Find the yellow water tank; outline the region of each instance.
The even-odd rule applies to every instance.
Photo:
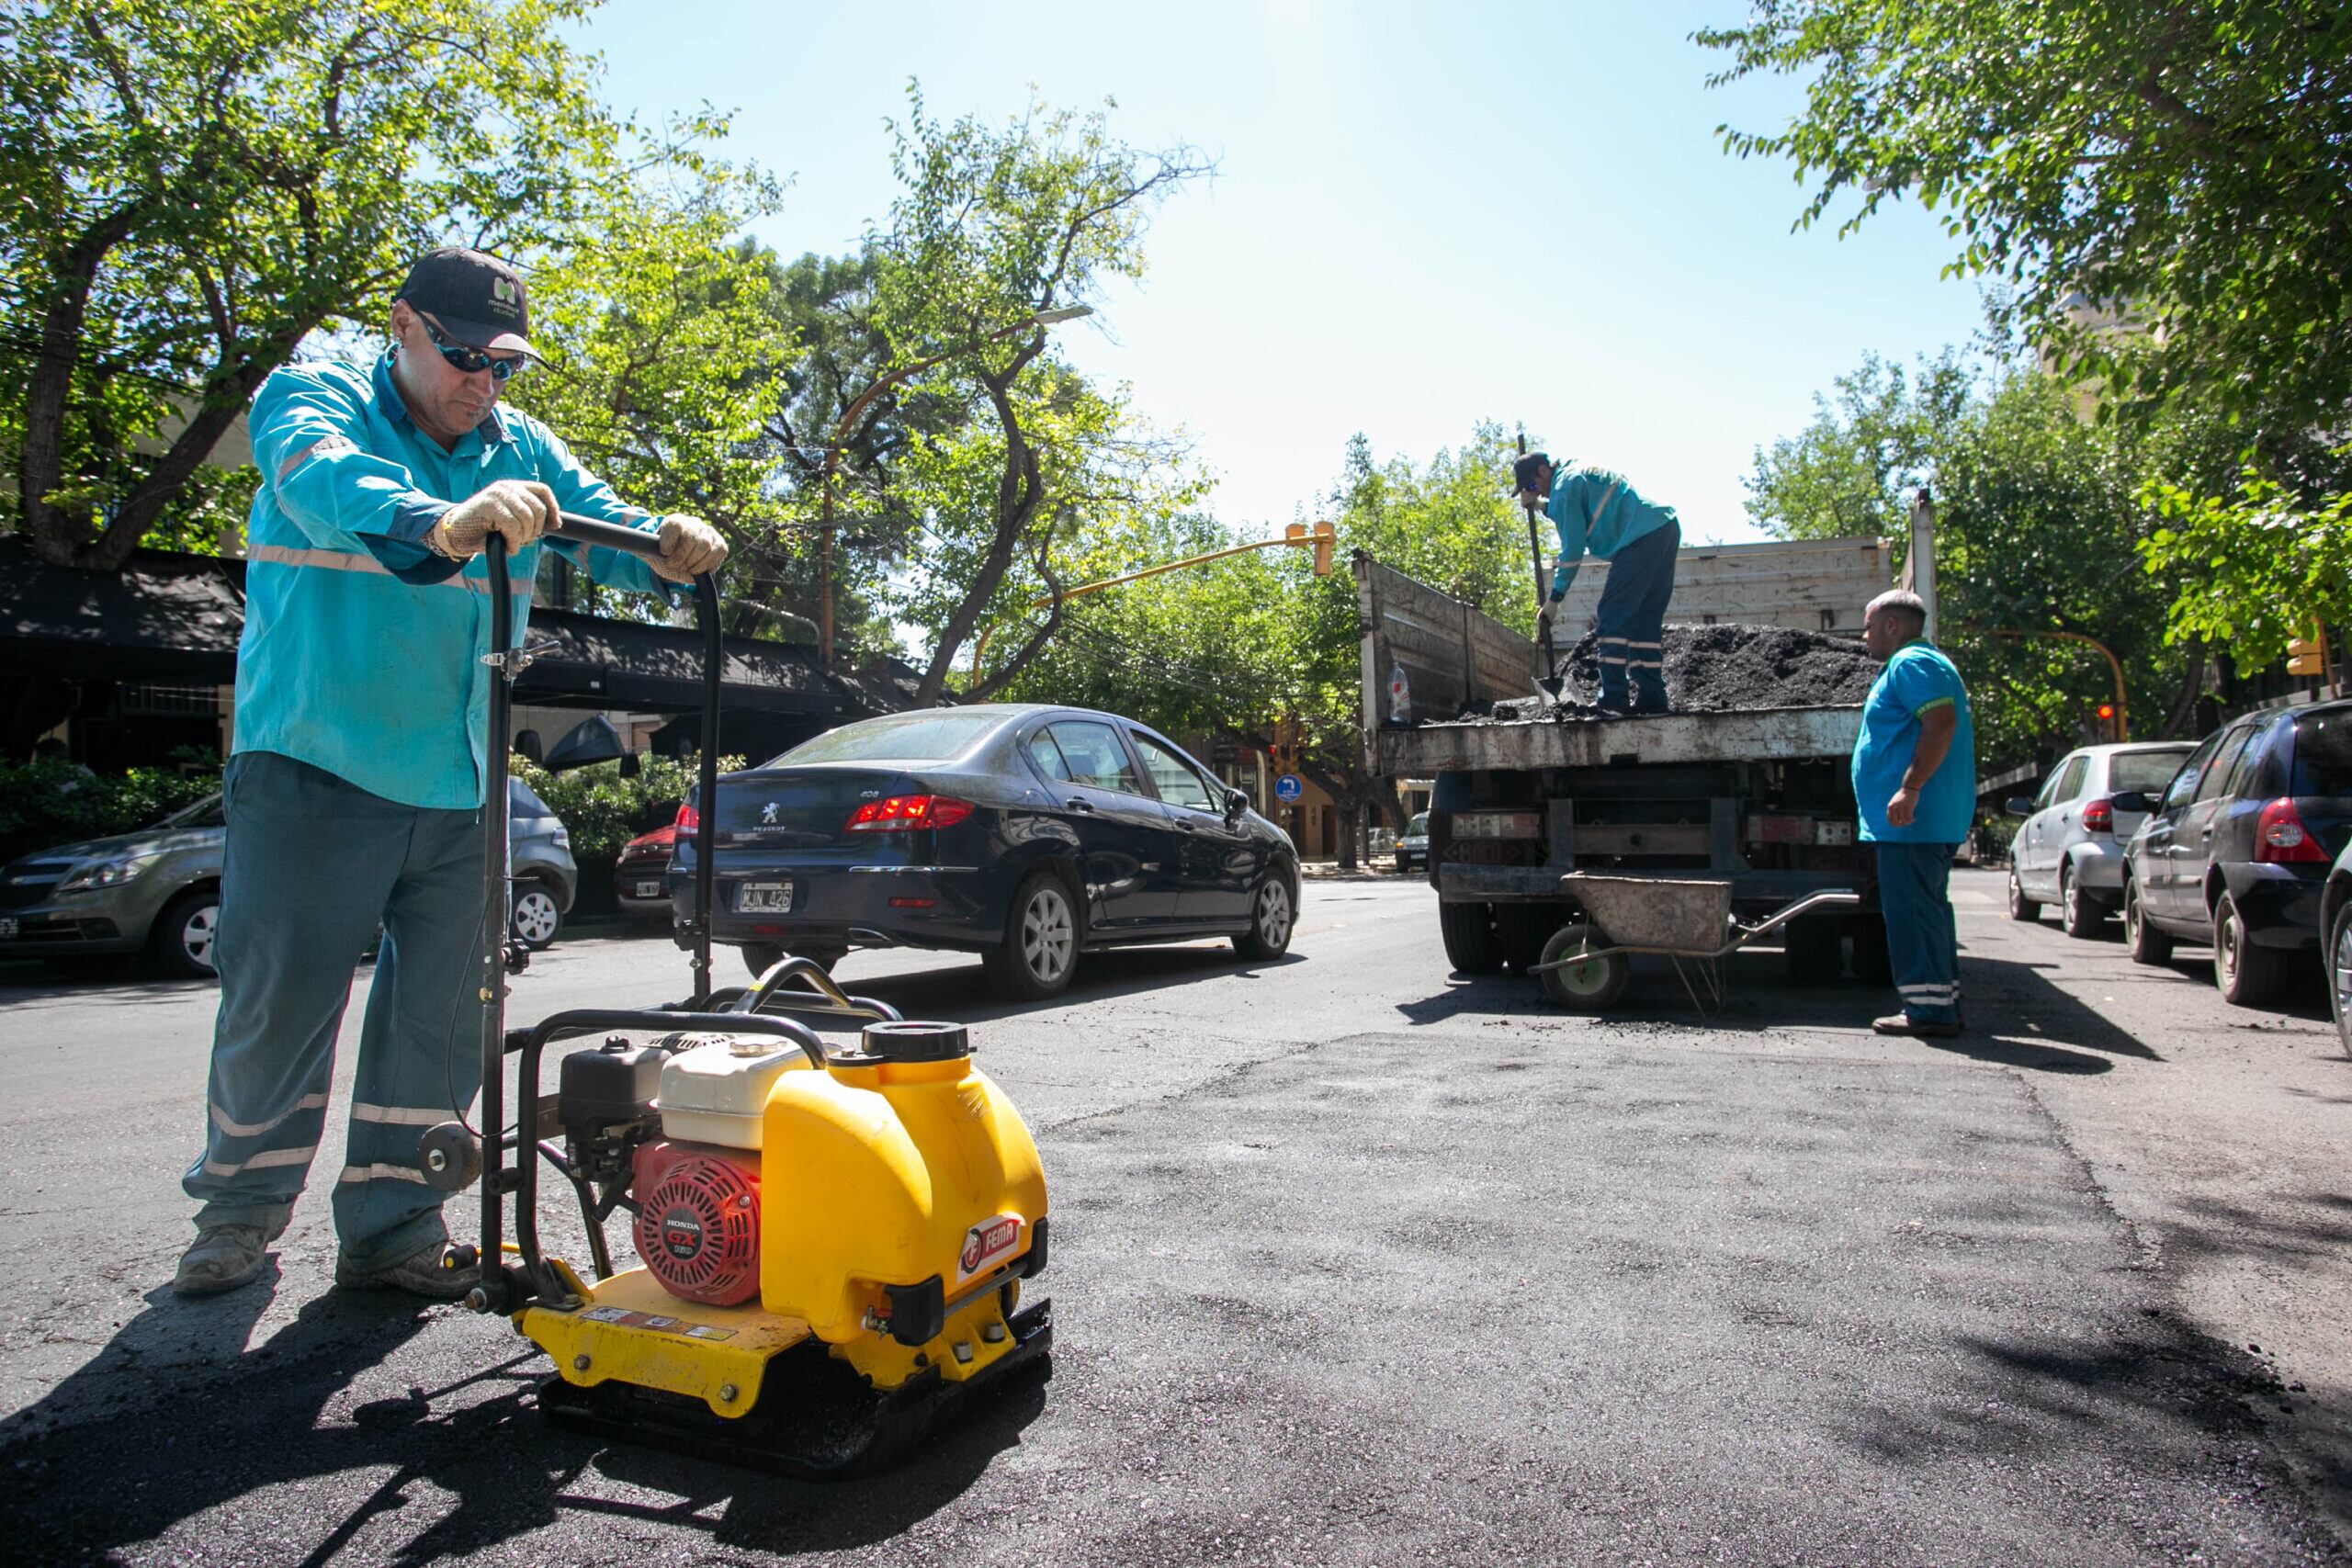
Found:
[[[761,1292],[766,1311],[800,1317],[827,1343],[843,1344],[871,1330],[869,1314],[888,1316],[895,1307],[890,1286],[916,1295],[936,1276],[939,1300],[950,1304],[1032,1248],[1047,1207],[1045,1183],[1033,1137],[1002,1089],[972,1064],[966,1032],[959,1024],[913,1023],[871,1025],[857,1054],[836,1055],[826,1072],[784,1072],[774,1081],[765,1104],[762,1162]]]

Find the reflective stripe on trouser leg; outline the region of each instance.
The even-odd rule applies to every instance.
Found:
[[[1955,920],[1948,895],[1949,869],[1956,845],[1880,841],[1875,844],[1881,907],[1884,917],[1893,977],[1906,1017],[1920,1022],[1956,1022],[1960,1009]]]
[[[471,1105],[480,1080],[480,930],[483,916],[481,819],[478,812],[419,809],[384,915],[386,934],[364,1013],[345,1156],[332,1198],[343,1254],[362,1271],[387,1268],[447,1238],[440,1208],[447,1196],[423,1184],[417,1148],[424,1131]]]
[[[1663,618],[1671,599],[1679,543],[1679,527],[1669,522],[1622,547],[1612,558],[1597,611],[1598,631],[1603,638],[1621,642],[1626,646],[1634,699],[1642,707],[1664,706],[1667,698],[1658,657]]]
[[[244,753],[232,758],[224,781],[227,825],[217,951],[221,989],[209,1076],[204,1148],[183,1176],[184,1190],[203,1204],[196,1223],[267,1224],[285,1213],[301,1190],[322,1136],[336,1039],[353,977],[405,849],[405,828],[389,843],[379,824],[351,802],[377,799],[321,771],[274,753]],[[404,818],[410,809],[378,801]]]

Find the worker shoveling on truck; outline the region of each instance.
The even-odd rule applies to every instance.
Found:
[[[1600,677],[1599,706],[1639,714],[1665,712],[1668,705],[1662,671],[1662,621],[1672,593],[1680,535],[1676,512],[1645,500],[1623,476],[1591,465],[1572,462],[1563,468],[1540,451],[1519,457],[1514,468],[1514,493],[1522,505],[1540,506],[1557,529],[1561,547],[1548,594],[1540,613],[1541,629],[1548,632],[1587,553],[1611,566],[1597,611]]]

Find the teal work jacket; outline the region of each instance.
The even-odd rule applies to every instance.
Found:
[[[1552,598],[1565,597],[1586,553],[1608,560],[1627,545],[1668,523],[1679,523],[1674,509],[1648,502],[1618,473],[1589,465],[1578,464],[1555,470],[1552,490],[1543,510],[1557,529],[1561,547],[1552,583]]]
[[[547,483],[563,510],[653,531],[661,520],[624,503],[535,418],[498,405],[449,451],[413,425],[392,380],[389,353],[369,370],[337,363],[288,366],[271,374],[255,398],[248,420],[260,481],[248,521],[245,620],[239,650],[232,752],[277,752],[316,766],[381,797],[417,807],[471,810],[483,805],[490,688],[491,605],[485,558],[458,565],[421,542],[448,507],[504,478]],[[609,549],[532,544],[511,558],[514,646],[522,646],[542,547],[561,551],[600,581],[625,590],[673,592],[639,558]]]

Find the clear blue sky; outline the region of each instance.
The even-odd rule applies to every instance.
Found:
[[[1070,355],[1099,379],[1128,383],[1147,417],[1186,433],[1220,479],[1214,509],[1245,529],[1287,520],[1331,486],[1351,433],[1366,432],[1379,454],[1427,457],[1485,418],[1526,426],[1554,450],[1620,468],[1650,497],[1677,506],[1690,540],[1754,538],[1741,505],[1756,446],[1803,427],[1815,394],[1871,350],[1903,360],[1971,337],[1981,317],[1975,285],[1938,278],[1956,247],[1916,207],[1888,211],[1844,242],[1828,226],[1791,233],[1803,196],[1787,164],[1734,160],[1719,151],[1715,126],[1778,127],[1798,97],[1792,83],[1704,88],[1720,57],[1688,41],[1693,28],[1743,16],[1740,4],[1375,4],[1315,0],[1149,6],[1048,3],[815,6],[723,0],[614,0],[582,33],[607,60],[606,95],[617,108],[652,116],[706,100],[736,115],[729,150],[793,180],[783,209],[756,231],[783,253],[847,251],[893,197],[883,119],[902,112],[907,78],[919,77],[933,114],[1012,115],[1035,87],[1051,105],[1085,107],[1114,97],[1113,131],[1141,148],[1185,141],[1216,160],[1218,175],[1173,197],[1150,231],[1147,278],[1112,292],[1097,321],[1057,329]]]

